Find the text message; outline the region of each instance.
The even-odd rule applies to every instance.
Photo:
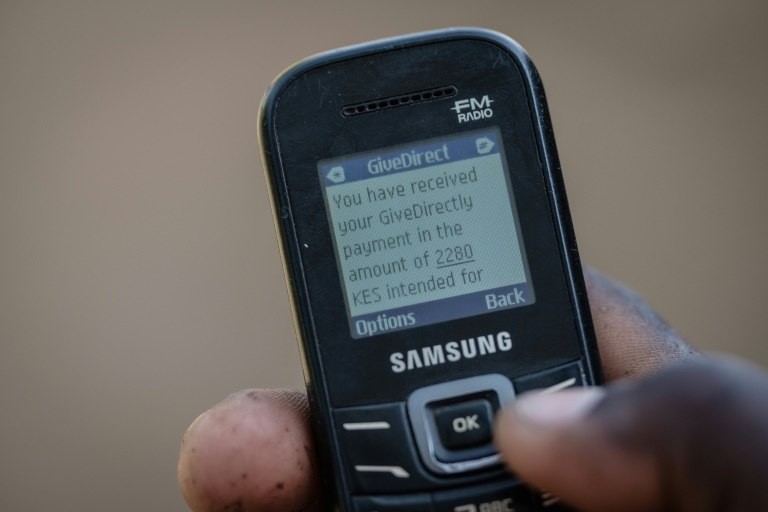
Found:
[[[451,138],[425,142],[321,162],[319,166],[353,337],[362,337],[532,303],[533,293],[528,281],[513,201],[498,132],[493,129]]]

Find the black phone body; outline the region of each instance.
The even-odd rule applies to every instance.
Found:
[[[493,414],[517,394],[530,390],[597,384],[601,381],[598,353],[542,85],[531,61],[517,44],[501,34],[481,29],[449,29],[378,41],[330,52],[302,61],[279,76],[262,103],[260,138],[297,328],[319,450],[330,486],[342,510],[492,512],[554,509],[555,499],[527,489],[504,469],[490,439]]]

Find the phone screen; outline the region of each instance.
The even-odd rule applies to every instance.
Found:
[[[352,337],[357,339],[532,304],[535,300],[509,176],[508,166],[499,129],[492,127],[479,130],[346,155],[318,162],[318,168]]]

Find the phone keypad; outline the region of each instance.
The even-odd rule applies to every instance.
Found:
[[[347,477],[354,495],[352,501],[355,512],[568,512],[572,510],[552,494],[531,489],[504,471],[492,442],[493,416],[503,403],[520,393],[534,389],[555,391],[586,384],[581,362],[574,362],[512,380],[500,375],[484,375],[421,388],[411,394],[406,402],[337,409],[334,414],[340,447],[347,462]]]

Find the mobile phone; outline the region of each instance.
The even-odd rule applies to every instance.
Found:
[[[262,102],[260,139],[300,344],[318,445],[329,484],[341,510],[364,512],[406,511],[495,512],[554,510],[561,506],[554,497],[527,488],[505,470],[492,443],[492,420],[494,413],[523,391],[597,384],[601,380],[599,362],[579,260],[542,85],[530,59],[519,45],[501,34],[481,29],[449,29],[378,41],[324,53],[298,63],[278,77]]]

